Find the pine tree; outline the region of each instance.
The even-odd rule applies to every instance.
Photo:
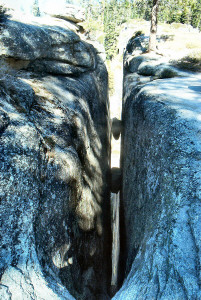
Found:
[[[34,0],[34,2],[32,8],[32,12],[34,16],[39,17],[40,15],[40,11],[39,7],[38,0]]]
[[[196,1],[196,4],[195,2],[192,8],[192,14],[191,25],[196,28],[201,29],[201,0],[197,0],[199,1]]]
[[[159,0],[153,0],[153,3],[151,15],[151,24],[150,33],[149,48],[149,52],[152,51],[156,52],[156,40],[157,24],[158,10]]]

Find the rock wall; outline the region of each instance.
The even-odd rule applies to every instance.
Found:
[[[201,75],[182,73],[178,70],[173,75],[170,64],[160,64],[160,58],[141,53],[139,58],[132,52],[126,53],[125,60],[123,118],[122,167],[122,205],[121,212],[124,221],[121,225],[121,242],[125,244],[121,257],[125,259],[121,261],[125,270],[123,286],[113,299],[162,299],[166,300],[175,299],[201,299],[200,285],[201,275],[200,271],[201,255],[201,166],[201,115],[200,90]],[[152,65],[151,72],[141,74],[141,70],[149,70]],[[128,71],[130,62],[132,62],[132,70]],[[166,69],[162,76],[160,71]],[[152,63],[155,59],[154,68]],[[178,76],[173,78],[166,77]]]
[[[108,179],[110,155],[109,110],[107,90],[107,72],[104,64],[93,46],[81,40],[75,32],[77,27],[67,21],[55,19],[36,19],[32,22],[22,23],[18,20],[8,20],[2,29],[0,36],[1,69],[0,74],[0,184],[1,235],[0,242],[0,299],[7,299],[79,299],[107,299],[107,285],[110,268],[110,247],[109,198]]]

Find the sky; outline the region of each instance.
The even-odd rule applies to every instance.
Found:
[[[34,0],[0,0],[0,4],[5,4],[5,6],[14,8],[15,10],[19,10],[24,12],[28,14],[31,13],[31,8],[33,4]],[[64,0],[38,0],[39,6],[41,11],[44,11],[46,7],[47,9],[55,7],[55,2],[56,4],[57,10],[60,6],[62,8],[64,5],[66,1]]]

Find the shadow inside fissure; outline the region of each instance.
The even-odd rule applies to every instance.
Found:
[[[110,197],[111,217],[112,244],[111,257],[112,268],[110,284],[110,297],[112,298],[120,288],[123,282],[124,278],[124,264],[125,266],[124,255],[125,251],[124,247],[125,243],[124,240],[125,236],[124,223],[124,218],[121,197],[122,199],[121,185],[122,187],[121,160],[121,155],[122,129],[123,131],[121,118],[122,110],[122,98],[123,76],[123,64],[115,57],[111,63],[113,66],[113,74],[108,76],[114,76],[114,82],[113,91],[110,97],[110,105],[111,127],[112,134],[111,139],[111,178],[110,187],[111,193]]]

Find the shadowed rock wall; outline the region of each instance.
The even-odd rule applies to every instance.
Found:
[[[201,120],[201,110],[199,88],[201,79],[198,75],[188,74],[184,77],[177,77],[169,79],[159,79],[149,76],[140,76],[138,70],[139,64],[135,68],[135,73],[125,72],[124,84],[123,124],[122,161],[122,211],[125,225],[121,237],[126,243],[123,254],[125,255],[125,274],[123,286],[113,299],[179,299],[201,299],[200,284],[201,276],[200,272],[201,244],[200,238],[201,232]]]
[[[83,41],[73,32],[66,28],[67,21],[59,22],[59,26],[38,24],[24,24],[17,21],[8,21],[0,36],[1,50],[1,57],[19,71],[13,74],[5,64],[0,76],[0,163],[1,167],[0,182],[1,235],[0,242],[0,299],[74,299],[98,299],[106,296],[106,290],[110,268],[109,253],[110,249],[109,192],[107,181],[109,166],[110,149],[109,140],[109,117],[107,87],[107,71],[95,48]]]

